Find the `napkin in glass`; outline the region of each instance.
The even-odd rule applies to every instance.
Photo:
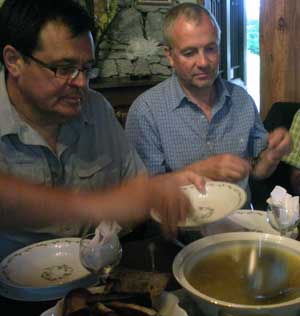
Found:
[[[115,261],[116,257],[120,256],[119,248],[120,250],[120,242],[118,236],[119,231],[120,233],[121,227],[116,222],[112,222],[102,221],[95,230],[95,235],[90,241],[89,245],[84,251],[86,251],[85,256],[85,261],[88,262],[89,266],[96,270],[103,266],[108,265]]]
[[[275,186],[275,187],[271,193],[269,199],[268,197],[267,203],[273,210],[276,214],[277,219],[281,225],[287,226],[291,226],[295,224],[299,221],[299,196],[291,196],[283,187],[279,186]]]

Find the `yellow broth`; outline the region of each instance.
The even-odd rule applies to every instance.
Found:
[[[244,244],[245,245],[227,246],[222,249],[219,248],[211,253],[200,258],[186,275],[188,282],[196,289],[200,292],[208,296],[216,299],[238,304],[257,305],[264,305],[275,304],[290,300],[299,296],[299,293],[290,293],[279,297],[261,301],[255,300],[250,294],[247,284],[246,273],[249,262],[250,252],[254,245]],[[267,247],[261,249],[263,255],[273,255],[280,256],[282,260],[286,261],[288,274],[288,279],[285,287],[300,287],[300,256],[294,252],[277,248]]]

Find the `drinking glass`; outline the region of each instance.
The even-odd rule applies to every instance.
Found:
[[[113,270],[119,263],[121,259],[122,255],[122,248],[117,234],[112,234],[106,241],[104,236],[100,234],[96,238],[94,233],[92,233],[82,237],[80,243],[80,248],[79,252],[81,264],[89,271],[97,276],[100,284],[105,284],[108,278],[111,274]]]
[[[295,213],[294,215],[291,210],[283,206],[272,205],[268,205],[267,212],[267,219],[269,223],[275,230],[279,231],[281,236],[288,236],[291,231],[292,231],[298,226],[299,222],[299,216],[295,217]]]

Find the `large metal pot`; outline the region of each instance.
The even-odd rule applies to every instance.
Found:
[[[237,304],[219,300],[208,296],[195,289],[188,281],[187,276],[196,263],[204,256],[223,248],[231,244],[243,243],[248,244],[252,242],[254,243],[259,241],[262,246],[280,247],[291,251],[300,255],[300,242],[289,238],[269,234],[252,232],[235,232],[233,233],[226,233],[209,236],[195,241],[182,249],[175,258],[173,264],[173,274],[182,287],[187,291],[196,302],[201,310],[208,316],[252,316],[256,315],[271,316],[295,316],[300,315],[300,297],[286,302],[269,305],[247,305]]]

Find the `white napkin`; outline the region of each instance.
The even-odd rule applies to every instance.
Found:
[[[110,222],[102,221],[98,226],[95,231],[95,235],[93,239],[91,239],[89,245],[90,247],[85,249],[85,260],[89,267],[96,271],[105,266],[112,264],[120,254],[120,244],[118,234],[122,228],[115,222]]]
[[[289,194],[288,194],[286,190],[280,186],[276,186],[271,193],[270,197],[267,202],[270,207],[275,207],[277,214],[277,218],[280,224],[289,226],[295,224],[299,219],[299,196],[295,196],[293,197]]]
[[[95,246],[98,243],[103,244],[109,242],[113,235],[117,235],[121,230],[121,226],[117,224],[119,223],[114,222],[102,221],[95,230],[95,235],[93,239],[91,241],[91,246]]]

